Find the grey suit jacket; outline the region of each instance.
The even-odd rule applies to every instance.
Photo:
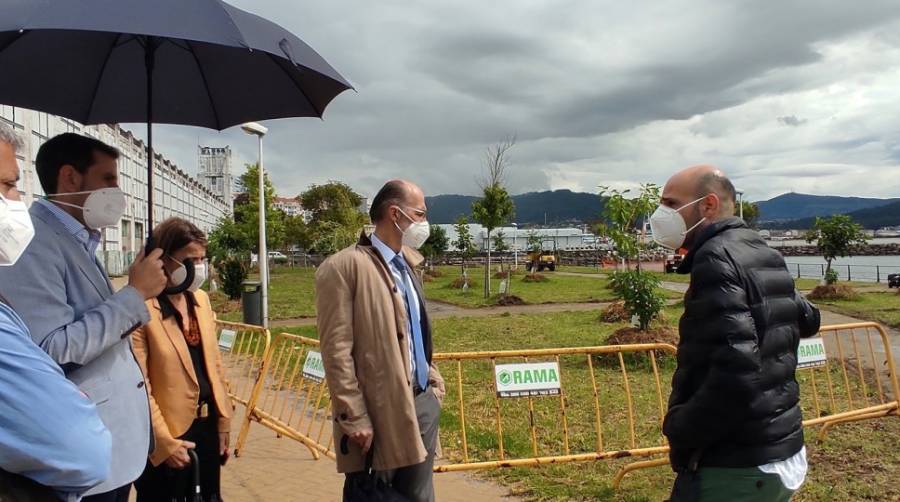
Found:
[[[143,297],[130,285],[115,293],[109,280],[96,258],[89,256],[84,247],[47,208],[36,202],[30,209],[35,231],[34,239],[14,267],[0,267],[0,292],[26,323],[34,340],[62,367],[68,378],[81,388],[97,406],[100,417],[111,433],[113,441],[111,474],[106,481],[88,491],[87,495],[107,492],[130,483],[140,476],[147,462],[151,438],[149,406],[143,375],[133,355],[129,333],[150,321]]]

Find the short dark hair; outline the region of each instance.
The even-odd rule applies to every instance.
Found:
[[[121,155],[117,149],[93,138],[73,133],[64,133],[48,140],[40,147],[35,160],[36,169],[42,188],[46,194],[51,195],[57,192],[59,172],[64,165],[72,165],[79,173],[84,174],[95,162],[95,152],[99,152],[116,159]]]
[[[204,246],[208,245],[207,237],[204,232],[192,223],[182,218],[172,217],[161,222],[153,231],[153,237],[157,245],[166,254],[171,255],[179,250],[192,243],[198,243]]]
[[[719,171],[714,171],[703,175],[698,181],[697,188],[698,190],[697,197],[703,197],[710,193],[714,193],[725,203],[729,203],[733,206],[736,202],[736,191],[734,186],[730,180]]]
[[[381,221],[385,216],[390,206],[403,204],[406,200],[408,196],[409,190],[406,183],[400,180],[393,180],[386,183],[379,191],[373,200],[369,213],[372,224]]]

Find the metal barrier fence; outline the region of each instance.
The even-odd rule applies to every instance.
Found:
[[[836,264],[831,267],[838,275],[841,280],[880,283],[888,281],[888,276],[892,274],[900,273],[900,265],[878,265]],[[824,278],[826,267],[826,263],[806,263],[786,262],[787,270],[796,278],[801,278],[820,279]]]
[[[900,386],[896,372],[896,362],[893,357],[889,337],[884,328],[877,322],[824,326],[819,333],[825,348],[824,359],[817,366],[798,370],[798,381],[801,385],[801,401],[805,417],[811,417],[804,421],[806,427],[821,426],[819,438],[823,440],[829,429],[837,424],[895,415],[900,416]]]
[[[797,380],[800,385],[801,407],[806,418],[803,423],[806,428],[819,427],[818,440],[824,440],[829,430],[836,425],[885,417],[893,415],[900,417],[900,386],[888,334],[880,324],[871,322],[823,326],[816,337],[801,341],[800,353],[801,365],[797,371]],[[615,476],[613,486],[617,487],[625,474],[640,469],[668,464],[668,458],[642,462],[627,466]]]
[[[442,442],[462,448],[452,463],[436,466],[435,472],[443,472],[659,455],[668,450],[661,432],[666,396],[674,363],[675,347],[665,344],[636,345],[486,352],[441,353],[433,355],[447,382],[447,395],[444,402]]]
[[[435,353],[434,358],[446,381],[447,392],[442,413],[442,442],[451,462],[435,466],[435,473],[628,458],[652,458],[627,465],[616,474],[613,483],[616,487],[628,472],[669,463],[665,456],[669,449],[661,430],[675,361],[675,347],[667,344],[631,345],[483,352]],[[228,390],[235,401],[248,405],[237,449],[241,448],[251,421],[256,421],[279,434],[303,443],[317,460],[322,454],[334,460],[330,400],[316,340],[282,332],[269,344],[268,333],[258,327],[220,322],[223,329],[239,329],[226,364],[229,376],[236,375],[252,385]],[[818,427],[821,440],[834,425],[900,414],[900,386],[887,332],[876,322],[821,327],[819,336],[802,343],[801,357],[806,367],[797,370],[806,427]]]
[[[267,364],[269,359],[271,339],[269,331],[259,326],[223,321],[217,321],[218,339],[225,377],[228,383],[228,394],[234,404],[240,403],[248,409],[252,409],[263,377],[267,372]],[[249,419],[245,416],[242,422],[234,453],[238,455],[246,439],[249,429]]]
[[[260,384],[252,406],[248,407],[247,422],[253,420],[282,435],[295,440],[306,446],[315,459],[319,459],[321,453],[334,460],[330,397],[324,377],[324,370],[317,352],[318,340],[292,334],[283,333],[276,335],[270,351],[266,372],[259,380]]]

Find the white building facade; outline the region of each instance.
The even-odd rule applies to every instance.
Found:
[[[488,248],[489,241],[491,250],[496,249],[495,241],[496,235],[502,232],[504,242],[509,251],[527,252],[529,238],[533,233],[545,244],[545,248],[552,249],[555,244],[557,250],[570,251],[608,249],[607,245],[594,235],[577,228],[556,228],[528,229],[513,227],[507,227],[497,228],[492,231],[490,242],[487,237],[487,231],[481,224],[468,224],[469,232],[478,251],[485,252]],[[458,239],[454,224],[438,224],[447,234],[450,252],[454,250],[453,242]]]
[[[70,132],[92,137],[118,149],[121,155],[118,161],[120,188],[125,192],[127,203],[126,210],[118,226],[104,229],[98,256],[106,265],[110,275],[122,275],[145,242],[147,231],[147,168],[145,144],[130,132],[116,125],[85,126],[65,118],[22,108],[0,105],[0,121],[14,128],[24,140],[24,148],[17,153],[21,174],[18,188],[29,206],[35,199],[44,196],[35,168],[35,159],[40,146],[48,139],[63,133]],[[154,224],[167,218],[177,216],[191,221],[208,234],[223,217],[230,215],[230,205],[207,189],[197,180],[160,155],[156,153],[154,185]]]

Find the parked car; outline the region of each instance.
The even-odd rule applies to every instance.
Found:
[[[891,288],[900,288],[900,273],[896,273],[894,274],[889,274],[888,277],[888,287]]]
[[[288,257],[284,254],[278,251],[268,251],[269,260],[277,263],[282,262],[288,262]]]
[[[675,273],[678,267],[681,263],[684,257],[680,254],[671,254],[666,256],[665,263],[664,267],[665,273]]]

